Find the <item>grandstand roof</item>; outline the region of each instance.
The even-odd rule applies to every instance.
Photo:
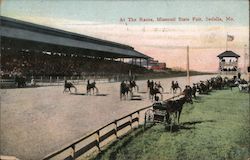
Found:
[[[221,58],[226,57],[234,57],[239,58],[240,56],[232,51],[226,51],[222,53],[217,56],[217,57]]]
[[[25,46],[29,48],[39,48],[46,51],[57,51],[84,55],[89,56],[103,57],[110,58],[142,58],[147,59],[151,57],[139,52],[135,50],[130,46],[114,42],[104,40],[92,37],[71,32],[40,25],[6,17],[0,16],[0,22],[1,26],[0,29],[0,33],[3,45],[9,45],[17,47],[23,47]]]

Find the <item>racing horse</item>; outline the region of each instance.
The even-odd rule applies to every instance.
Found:
[[[171,100],[167,101],[164,103],[163,104],[163,105],[166,109],[167,114],[168,112],[168,116],[169,118],[171,114],[175,114],[175,118],[174,116],[175,120],[177,118],[178,121],[177,121],[179,125],[179,122],[180,118],[184,103],[187,102],[186,97],[182,97],[179,99],[175,100]]]
[[[135,89],[136,89],[137,93],[139,91],[139,87],[134,80],[130,80],[129,82],[129,86],[132,90]]]
[[[155,81],[155,86],[160,89],[162,90],[163,93],[164,91],[164,89],[159,81],[157,84]]]
[[[180,91],[180,94],[182,90],[177,81],[176,82],[172,81],[172,86],[171,84],[170,92],[173,91],[171,92],[176,93],[177,89],[181,90]]]
[[[124,96],[126,100],[128,97],[129,92],[132,98],[133,92],[132,94],[132,90],[129,84],[128,84],[123,81],[122,80],[120,87],[120,99],[121,101]]]
[[[158,96],[156,95],[159,94],[161,95],[161,101],[163,98],[163,96],[158,87],[153,84],[155,83],[151,83],[149,86],[149,99],[151,99],[153,101],[154,98]]]
[[[147,81],[147,91],[149,91],[150,87],[155,85],[154,84],[153,79],[152,81],[148,80]]]
[[[71,92],[70,88],[74,88],[75,90],[75,94],[77,92],[77,88],[70,82],[66,82],[68,81],[66,79],[64,82],[64,88],[63,93],[68,89],[70,93],[71,93]]]
[[[96,94],[100,93],[99,92],[98,88],[96,86],[96,82],[95,81],[91,83],[90,82],[88,79],[87,83],[87,87],[86,91],[87,89],[87,94],[89,94],[90,93],[91,95],[91,90],[93,90],[93,94],[94,94],[94,90],[96,90]]]

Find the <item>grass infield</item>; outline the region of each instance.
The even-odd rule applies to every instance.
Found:
[[[180,125],[172,133],[165,129],[164,124],[157,124],[145,130],[141,127],[108,146],[105,150],[100,153],[93,159],[108,160],[116,159],[117,160],[247,160],[250,156],[250,119],[249,94],[245,93],[240,93],[238,89],[236,88],[232,90],[226,90],[214,91],[207,95],[200,95],[197,100],[194,101],[194,104],[185,104],[183,110],[180,120]]]

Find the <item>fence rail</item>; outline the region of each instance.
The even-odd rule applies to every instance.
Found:
[[[79,84],[86,83],[88,79],[90,80],[94,80],[100,83],[113,82],[118,82],[125,79],[129,79],[130,77],[127,75],[109,75],[107,76],[72,76],[68,77],[62,76],[34,76],[26,77],[26,82],[27,86],[31,86],[31,80],[33,79],[36,86],[59,86],[64,84],[64,80],[68,80],[77,85]],[[1,76],[0,82],[1,88],[12,88],[16,87],[15,80],[12,76],[12,78],[2,78]]]
[[[99,151],[101,151],[102,145],[101,147],[101,143],[113,136],[116,137],[113,139],[116,139],[132,130],[132,129],[137,127],[141,124],[144,123],[144,115],[146,110],[152,107],[153,106],[147,106],[122,117],[113,121],[91,133],[83,137],[71,144],[66,146],[61,149],[46,156],[43,160],[59,159],[72,160],[73,160],[83,155],[92,149],[95,148]],[[182,95],[177,95],[165,100],[165,101],[176,98],[181,96]],[[83,145],[80,144],[82,143],[88,139],[90,140]],[[127,131],[123,131],[123,130],[128,127],[129,127]],[[106,132],[102,133],[106,128],[107,130]],[[111,129],[108,129],[111,125]],[[145,112],[142,114],[143,110]],[[120,124],[118,123],[121,122]],[[133,125],[136,124],[138,125]],[[112,141],[111,139],[110,142]]]

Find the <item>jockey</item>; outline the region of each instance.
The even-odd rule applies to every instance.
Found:
[[[180,86],[179,85],[177,81],[175,83],[176,88]]]
[[[172,88],[175,84],[174,81],[172,81]]]

